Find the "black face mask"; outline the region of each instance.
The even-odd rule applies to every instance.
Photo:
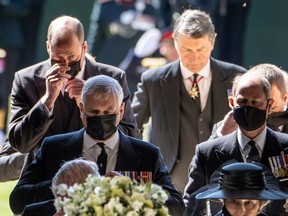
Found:
[[[77,76],[81,69],[80,63],[81,59],[78,61],[76,61],[68,64],[68,65],[70,68],[70,70],[65,72],[68,74],[72,76],[71,77],[70,79],[73,79]]]
[[[70,80],[75,78],[77,76],[81,69],[80,63],[81,59],[78,61],[72,62],[67,65],[70,67],[70,70],[65,72],[68,74],[72,76],[71,77]],[[52,59],[51,59],[51,66],[55,64],[56,63],[60,63],[56,61]]]
[[[86,131],[88,135],[97,140],[105,140],[112,136],[117,130],[116,122],[117,116],[117,114],[110,114],[112,115],[93,116],[91,117],[86,115],[87,125]]]
[[[266,110],[257,109],[257,108],[249,106],[243,106],[245,107],[234,108],[233,111],[234,118],[237,123],[239,127],[247,131],[251,131],[255,130],[259,128],[264,124],[265,124],[266,118]]]

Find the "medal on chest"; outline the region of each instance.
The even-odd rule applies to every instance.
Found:
[[[199,97],[199,92],[197,87],[196,84],[193,84],[191,89],[190,92],[190,97],[192,97],[194,99],[198,97]]]

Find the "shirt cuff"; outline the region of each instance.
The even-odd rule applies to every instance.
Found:
[[[45,98],[41,98],[41,104],[43,105],[44,109],[45,112],[48,118],[50,118],[53,114],[53,112],[54,108],[50,109],[52,110],[50,112],[49,110],[45,104],[44,99]]]
[[[222,132],[221,134],[220,129],[219,127],[216,131],[217,136],[219,137],[223,137]]]

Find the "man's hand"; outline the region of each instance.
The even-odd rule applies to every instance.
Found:
[[[116,171],[111,171],[107,173],[106,172],[105,177],[109,177],[120,176],[124,176],[122,174]]]
[[[238,126],[233,116],[233,110],[232,110],[226,114],[223,120],[223,124],[219,127],[219,132],[224,136],[231,133],[238,128]]]
[[[65,73],[68,70],[70,70],[70,67],[66,65],[58,63],[56,64],[55,64],[47,71],[46,80],[46,92],[44,98],[44,102],[48,109],[51,110],[54,106],[54,104],[60,92],[63,87],[63,84],[68,81],[68,80],[71,76],[70,75]]]
[[[82,89],[84,85],[85,81],[81,79],[77,78],[73,78],[75,79],[69,80],[64,84],[66,85],[65,90],[68,94],[71,99],[74,98],[78,107],[80,102]]]
[[[52,216],[64,216],[66,214],[62,211],[58,211]]]

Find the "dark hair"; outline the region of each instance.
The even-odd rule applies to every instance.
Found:
[[[275,65],[266,63],[262,64],[260,64],[253,67],[248,71],[251,72],[256,72],[261,74],[265,76],[265,77],[269,82],[272,88],[272,85],[277,87],[280,92],[283,98],[286,93],[286,89],[284,77],[283,73],[281,69]]]

